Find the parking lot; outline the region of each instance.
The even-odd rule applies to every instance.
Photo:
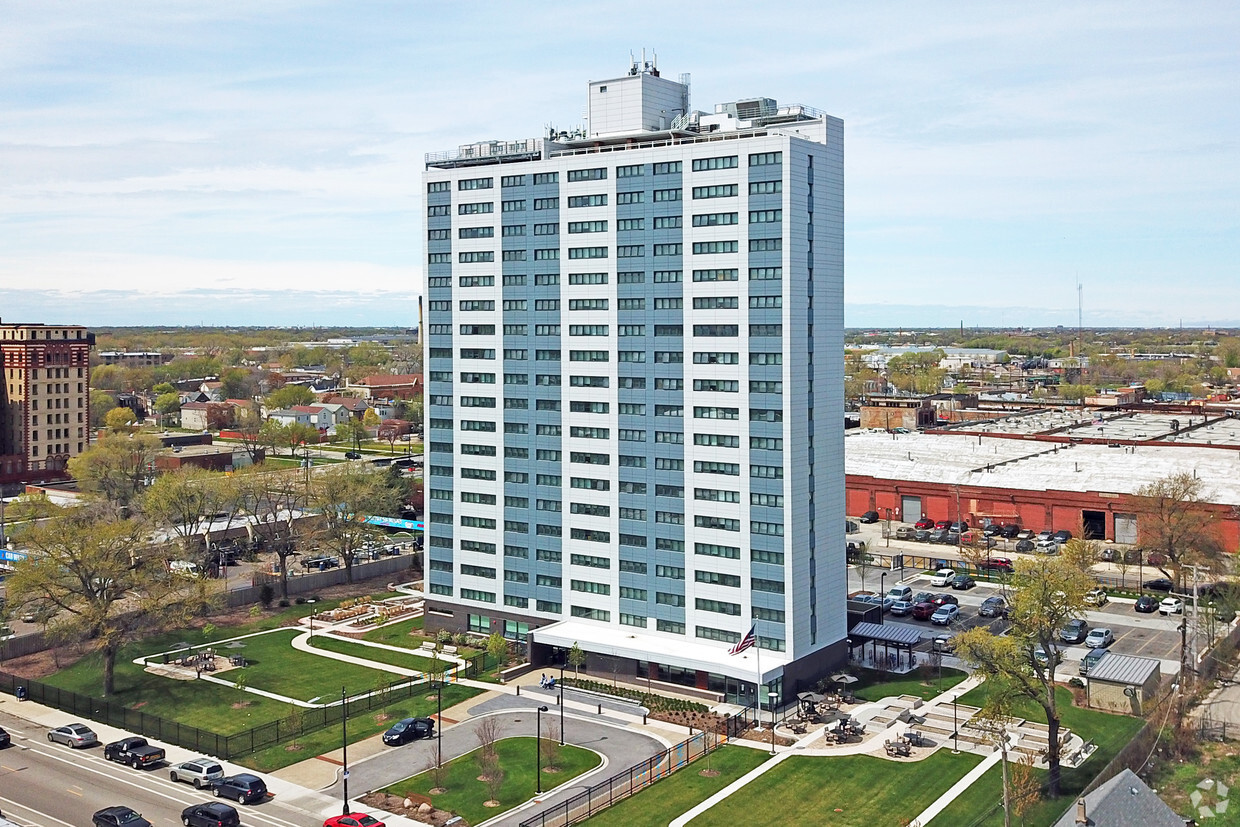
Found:
[[[1116,640],[1108,649],[1118,653],[1152,658],[1160,660],[1162,675],[1174,674],[1179,671],[1180,617],[1135,613],[1132,600],[1113,599],[1104,606],[1090,609],[1083,616],[1091,628],[1102,627],[1111,629]],[[961,612],[959,619],[947,628],[924,621],[913,620],[911,616],[898,617],[886,612],[883,623],[907,625],[921,629],[922,643],[918,650],[929,650],[931,639],[945,632],[959,632],[979,626],[988,626],[993,633],[999,634],[1007,629],[1005,620],[978,616],[978,609],[985,599],[1003,593],[1000,586],[982,582],[967,590],[953,590],[949,587],[931,587],[929,576],[919,570],[905,569],[906,579],[898,580],[900,572],[888,572],[884,580],[877,571],[870,570],[865,577],[865,591],[879,592],[881,582],[887,589],[898,583],[909,585],[914,592],[950,593],[958,599]],[[1060,643],[1064,660],[1058,671],[1063,679],[1076,675],[1080,661],[1089,650],[1082,644]],[[862,590],[861,579],[855,568],[849,567],[848,593]]]

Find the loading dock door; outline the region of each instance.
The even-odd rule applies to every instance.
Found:
[[[913,523],[917,521],[922,517],[921,498],[916,496],[908,496],[906,495],[902,497],[900,519],[905,522]]]
[[[1084,539],[1095,540],[1100,540],[1105,539],[1105,512],[1093,510],[1082,510],[1082,522],[1084,535]]]
[[[1114,515],[1115,535],[1115,541],[1119,543],[1130,544],[1136,544],[1138,540],[1137,523],[1136,515],[1132,514],[1123,514],[1117,513]]]

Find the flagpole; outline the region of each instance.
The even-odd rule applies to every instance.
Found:
[[[754,647],[757,670],[757,679],[755,687],[756,694],[755,703],[755,709],[756,725],[754,729],[755,732],[762,732],[763,728],[761,724],[761,696],[762,674],[760,666],[760,649],[755,639]]]

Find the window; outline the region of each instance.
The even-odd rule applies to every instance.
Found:
[[[570,538],[574,540],[579,540],[603,543],[605,544],[610,542],[610,532],[597,530],[578,528],[574,528],[570,530]]]
[[[503,327],[503,334],[506,336],[523,336],[527,335],[528,329],[528,325],[522,324],[505,324]]]
[[[536,484],[541,486],[560,487],[562,484],[562,479],[560,475],[542,474],[536,474]]]
[[[732,296],[719,296],[717,297],[695,297],[693,300],[693,309],[698,310],[733,309],[738,309],[739,305],[739,301],[738,297]]]
[[[706,406],[694,406],[694,418],[709,419],[735,420],[739,419],[739,408]]]
[[[508,360],[523,361],[527,360],[528,351],[525,349],[504,349],[503,354],[503,359]]]
[[[428,231],[428,241],[450,240],[450,230],[446,229],[433,229]]]
[[[618,351],[618,361],[626,363],[644,363],[646,360],[646,353],[643,351]]]
[[[608,248],[604,246],[597,246],[593,247],[589,247],[569,248],[569,259],[602,259],[608,257]]]
[[[458,204],[458,215],[487,214],[493,212],[494,202],[475,202],[473,203],[464,203]]]
[[[768,352],[751,352],[749,355],[749,365],[782,365],[782,353]]]
[[[458,259],[459,263],[469,263],[494,262],[494,251],[474,251],[472,252],[462,252],[458,254]]]
[[[494,568],[463,564],[459,572],[463,575],[474,576],[489,579],[495,579],[496,575],[496,571]]]
[[[460,524],[465,527],[473,527],[493,530],[496,526],[496,522],[494,519],[462,515],[460,519]]]
[[[624,560],[619,560],[619,570],[622,572],[640,574],[647,574],[647,563],[642,561]]]
[[[617,258],[635,258],[644,256],[644,245],[619,245],[617,248]]]
[[[609,439],[609,429],[605,428],[578,426],[570,426],[570,436],[576,438],[599,439]]]
[[[586,376],[572,375],[570,378],[570,386],[575,387],[600,387],[605,388],[609,386],[609,378],[605,376]]]
[[[529,582],[529,574],[525,572],[510,570],[504,570],[504,579],[506,582],[527,583]]]
[[[618,325],[618,336],[623,337],[641,337],[645,335],[645,325]]]
[[[785,587],[784,582],[758,578],[751,578],[751,590],[780,594],[785,593]]]
[[[593,594],[610,595],[610,585],[608,584],[574,579],[570,581],[570,590],[575,591]]]
[[[738,213],[734,212],[700,214],[692,216],[692,226],[697,227],[733,225],[738,224]]]
[[[547,512],[562,512],[562,501],[558,500],[542,499],[536,499],[536,510]]]
[[[534,252],[534,260],[538,261],[551,260],[559,260],[559,248],[548,248],[546,249],[536,249]],[[538,284],[538,278],[536,275],[536,284]],[[557,281],[552,283],[558,283],[558,275]]]
[[[749,384],[750,393],[765,393],[782,394],[782,381],[767,381],[751,380]]]
[[[693,254],[721,254],[738,252],[738,241],[709,241],[707,242],[693,242],[692,249]]]
[[[741,586],[741,578],[737,575],[728,574],[717,572],[699,570],[695,572],[695,582],[738,588]]]
[[[682,271],[678,270],[665,270],[661,271],[654,271],[653,278],[654,283],[678,283],[682,281]],[[658,304],[656,299],[656,309],[661,309]]]
[[[609,325],[570,325],[569,336],[580,336],[584,337],[591,336],[609,336]]]
[[[595,195],[572,196],[568,197],[568,208],[578,208],[598,206],[606,206],[608,202],[608,198],[606,194],[593,194]],[[535,209],[538,209],[536,200]]]
[[[617,227],[618,231],[640,231],[644,230],[644,218],[626,218],[617,221]]]
[[[534,282],[536,286],[554,286],[560,284],[560,277],[558,273],[554,274],[536,274]]]
[[[647,484],[643,483],[624,481],[620,481],[619,486],[619,492],[627,494],[638,494],[643,495],[647,493]]]
[[[570,411],[577,413],[588,413],[605,414],[609,412],[609,403],[596,401],[579,401],[575,400],[570,402]]]
[[[661,364],[678,364],[683,363],[683,352],[675,351],[654,351],[654,362]]]
[[[603,569],[610,569],[610,561],[608,557],[580,554],[570,554],[570,563],[574,565]]]
[[[616,178],[644,177],[644,165],[639,164],[637,165],[616,166],[615,173]]]
[[[722,601],[710,599],[696,598],[695,603],[696,608],[701,611],[712,612],[734,616],[740,616],[742,607],[738,604]]]
[[[623,402],[618,404],[618,412],[620,415],[637,416],[644,416],[646,412],[646,405],[637,403],[625,403]]]
[[[607,177],[607,168],[594,168],[590,169],[568,170],[567,177],[568,182],[573,182],[597,180],[605,180]]]
[[[493,188],[493,178],[487,177],[488,178],[463,179],[458,181],[458,190],[463,191],[485,189],[489,189]]]
[[[769,165],[778,165],[782,163],[782,152],[774,152],[754,153],[749,155],[749,164],[751,167]]]
[[[782,337],[782,324],[751,324],[749,327],[749,335],[752,338],[777,337]]]
[[[494,300],[463,300],[459,302],[459,309],[462,311],[494,311]]]
[[[757,450],[770,450],[783,451],[783,442],[782,438],[772,437],[762,437],[750,436],[750,448]]]
[[[749,185],[749,195],[776,194],[782,192],[782,181],[776,180],[774,181],[765,181],[751,182]]]
[[[608,222],[603,219],[598,221],[585,221],[569,222],[567,226],[569,234],[591,233],[607,232]]]
[[[502,282],[504,286],[525,286],[527,278],[525,274],[511,274],[509,275],[504,275]]]
[[[776,210],[754,210],[749,212],[749,224],[766,223],[777,223],[782,221],[782,210],[774,209]]]
[[[657,244],[653,245],[653,256],[678,256],[682,255],[683,244],[679,243],[666,243],[664,244]],[[659,274],[656,271],[656,276]]]
[[[580,514],[589,516],[610,517],[610,506],[580,503],[572,503],[570,511],[574,514]],[[605,560],[605,558],[592,558],[595,559]],[[605,564],[602,568],[608,568]]]
[[[523,198],[516,200],[505,200],[501,202],[501,209],[503,213],[523,211],[526,209],[526,202]]]
[[[569,285],[600,285],[608,283],[608,274],[604,272],[602,273],[569,273]]]
[[[697,445],[715,447],[740,448],[740,437],[735,435],[731,435],[711,433],[699,433],[694,435],[694,444]]]
[[[644,203],[644,192],[639,191],[635,192],[623,192],[617,193],[617,204],[622,205],[626,205]]]
[[[560,303],[559,299],[535,299],[535,311],[550,311],[555,312],[560,309]]]
[[[558,183],[558,172],[551,172],[547,173],[538,173],[534,175],[533,180],[534,185],[553,184]]]
[[[734,197],[738,195],[738,184],[724,184],[699,187],[694,187],[692,191],[692,197],[695,199],[704,199],[726,197]]]
[[[528,375],[524,374],[504,373],[504,385],[528,385]]]
[[[755,534],[771,536],[784,536],[784,528],[783,524],[779,523],[756,521],[751,521],[750,530],[751,534]]]
[[[738,325],[693,325],[693,335],[700,337],[734,337],[739,335]]]
[[[451,277],[428,277],[428,288],[447,288],[451,286]]]
[[[502,252],[502,260],[507,262],[512,261],[525,261],[527,257],[527,251],[523,249],[518,250],[507,250]],[[507,285],[507,276],[504,281]]]
[[[740,521],[735,519],[701,515],[696,515],[694,522],[696,527],[738,532],[740,531]]]
[[[646,434],[643,430],[627,429],[618,429],[618,441],[642,442],[646,442]]]
[[[460,598],[463,600],[471,600],[476,602],[495,603],[495,594],[492,592],[481,591],[472,589],[460,588]]]
[[[533,209],[537,211],[542,210],[553,210],[559,208],[559,201],[558,197],[550,197],[546,198],[540,198],[534,199]]]
[[[778,409],[772,409],[750,408],[750,422],[783,422],[782,410]]]
[[[451,258],[450,253],[428,253],[428,263],[433,264],[451,264]]]
[[[753,296],[749,297],[749,309],[774,309],[782,307],[782,296],[776,295],[772,296]]]
[[[692,163],[692,171],[705,171],[723,169],[738,168],[738,160],[737,156],[723,156],[718,157],[694,159]]]
[[[592,362],[601,363],[609,361],[609,354],[607,351],[595,350],[570,350],[570,362]]]
[[[450,192],[450,181],[437,181],[435,182],[428,182],[427,189],[427,193],[433,193]]]
[[[740,472],[740,466],[736,463],[732,463],[709,461],[694,461],[694,472],[699,473],[718,474],[732,476],[739,476]],[[778,468],[780,472],[782,477],[782,468]]]
[[[738,269],[734,268],[717,268],[715,269],[693,270],[693,282],[701,282],[738,281]]]
[[[754,478],[783,479],[783,468],[779,466],[750,465],[750,476]]]
[[[749,248],[750,252],[765,252],[778,251],[782,250],[782,238],[771,238],[769,239],[751,239],[749,242]]]
[[[536,236],[550,236],[559,234],[559,223],[541,223],[534,225],[533,234]]]
[[[536,600],[536,610],[540,612],[560,614],[562,610],[560,602],[541,600]]]
[[[682,162],[676,161],[653,164],[653,175],[678,174],[682,172]]]
[[[448,205],[432,205],[427,208],[428,217],[444,217],[450,215],[450,210]]]
[[[654,229],[680,229],[683,224],[683,217],[678,215],[676,216],[663,216],[654,218]]]
[[[504,425],[504,433],[511,434],[528,434],[528,423],[506,422]]]
[[[571,606],[571,616],[586,619],[604,622],[610,622],[610,611],[585,607]]]
[[[698,555],[723,558],[726,559],[740,559],[740,548],[726,545],[702,543],[695,543],[694,548],[694,553]]]
[[[525,182],[525,175],[512,175],[510,176],[503,176],[501,180],[501,186],[506,188],[511,187],[524,186]]]
[[[618,301],[618,310],[631,310],[638,311],[645,310],[646,306],[645,298],[620,298]]]
[[[640,284],[645,282],[645,273],[641,271],[629,272],[617,272],[617,283],[622,284]]]
[[[653,190],[653,202],[659,202],[681,201],[682,197],[682,191],[679,187],[672,189]]]
[[[750,280],[782,280],[782,267],[751,267],[749,270],[749,276]]]
[[[540,574],[536,576],[536,585],[549,587],[560,588],[562,584],[561,578],[556,576]],[[539,553],[541,560],[541,549]]]

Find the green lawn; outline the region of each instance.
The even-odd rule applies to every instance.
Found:
[[[589,819],[590,827],[661,827],[678,814],[683,813],[750,771],[770,757],[766,752],[739,746],[725,746],[706,757],[701,758],[635,795]],[[708,767],[720,773],[714,777],[703,777],[700,772]]]
[[[1060,686],[1056,691],[1062,726],[1088,740],[1092,738],[1099,747],[1080,768],[1062,767],[1061,772],[1061,796],[1054,800],[1044,800],[1036,804],[1025,817],[1027,827],[1052,824],[1072,802],[1075,795],[1136,735],[1144,721],[1134,717],[1107,713],[1073,706],[1071,691]],[[1003,809],[992,809],[1002,794],[1001,769],[993,767],[948,807],[931,823],[937,827],[962,824],[1003,825]],[[1023,701],[1017,714],[1035,722],[1045,722],[1041,708],[1031,701]],[[984,685],[960,697],[960,703],[976,706],[982,705],[987,697]],[[1041,782],[1045,783],[1046,771],[1035,770]],[[990,815],[982,820],[977,820],[987,811]]]
[[[444,785],[446,792],[432,796],[428,792],[435,786],[430,774],[425,772],[389,786],[382,791],[402,797],[412,792],[430,797],[436,808],[453,812],[472,825],[500,814],[528,800],[536,793],[536,739],[527,737],[501,739],[494,745],[504,777],[497,798],[499,806],[490,808],[483,806],[489,795],[486,783],[476,780],[480,773],[476,750],[445,764],[446,774]],[[560,751],[559,772],[542,772],[543,791],[562,785],[602,763],[597,753],[569,745],[560,748],[557,743],[554,747]],[[544,767],[548,758],[548,746],[543,742]]]
[[[918,670],[906,675],[900,676],[862,668],[850,669],[860,681],[852,685],[853,692],[859,698],[869,701],[876,701],[886,696],[909,695],[928,700],[940,694],[940,684],[944,691],[967,679],[967,672],[950,668],[942,668],[942,679],[940,683],[938,671],[927,667],[924,671]]]
[[[244,656],[249,664],[245,669],[220,674],[221,679],[231,680],[243,671],[248,686],[312,703],[321,698],[326,699],[339,697],[341,687],[353,686],[356,690],[373,688],[381,682],[392,682],[399,679],[398,675],[339,661],[328,661],[314,654],[293,649],[290,641],[303,630],[290,629],[276,631],[239,641],[246,648],[233,650],[223,646],[216,647],[219,653],[235,652]]]
[[[911,819],[932,803],[966,773],[981,761],[980,757],[965,753],[954,755],[942,748],[921,762],[901,763],[866,755],[833,757],[797,756],[789,758],[736,793],[694,819],[690,824],[703,827],[754,823],[758,812],[765,814],[762,821],[784,825],[887,825],[900,823],[899,818]],[[665,811],[662,816],[665,821],[678,815]]]
[[[339,726],[335,725],[309,733],[297,740],[295,749],[290,749],[290,745],[280,744],[234,760],[252,769],[269,772],[339,748],[341,735]],[[405,698],[364,715],[349,717],[347,734],[351,744],[386,730],[397,720],[407,717],[423,717],[433,715],[437,709],[437,698],[435,692],[417,692],[413,697]],[[445,685],[443,693],[443,706],[445,710],[456,704],[481,694],[482,690],[455,684]],[[287,717],[287,705],[283,710]]]
[[[421,635],[421,631],[424,627],[424,617],[419,617],[387,625],[370,631],[362,636],[363,640],[414,649],[420,647],[421,643],[425,638]]]
[[[349,641],[336,638],[316,636],[311,643],[313,647],[387,664],[423,672],[434,671],[446,665],[453,667],[455,663],[428,658],[411,652],[398,652],[380,648],[362,645]]]

